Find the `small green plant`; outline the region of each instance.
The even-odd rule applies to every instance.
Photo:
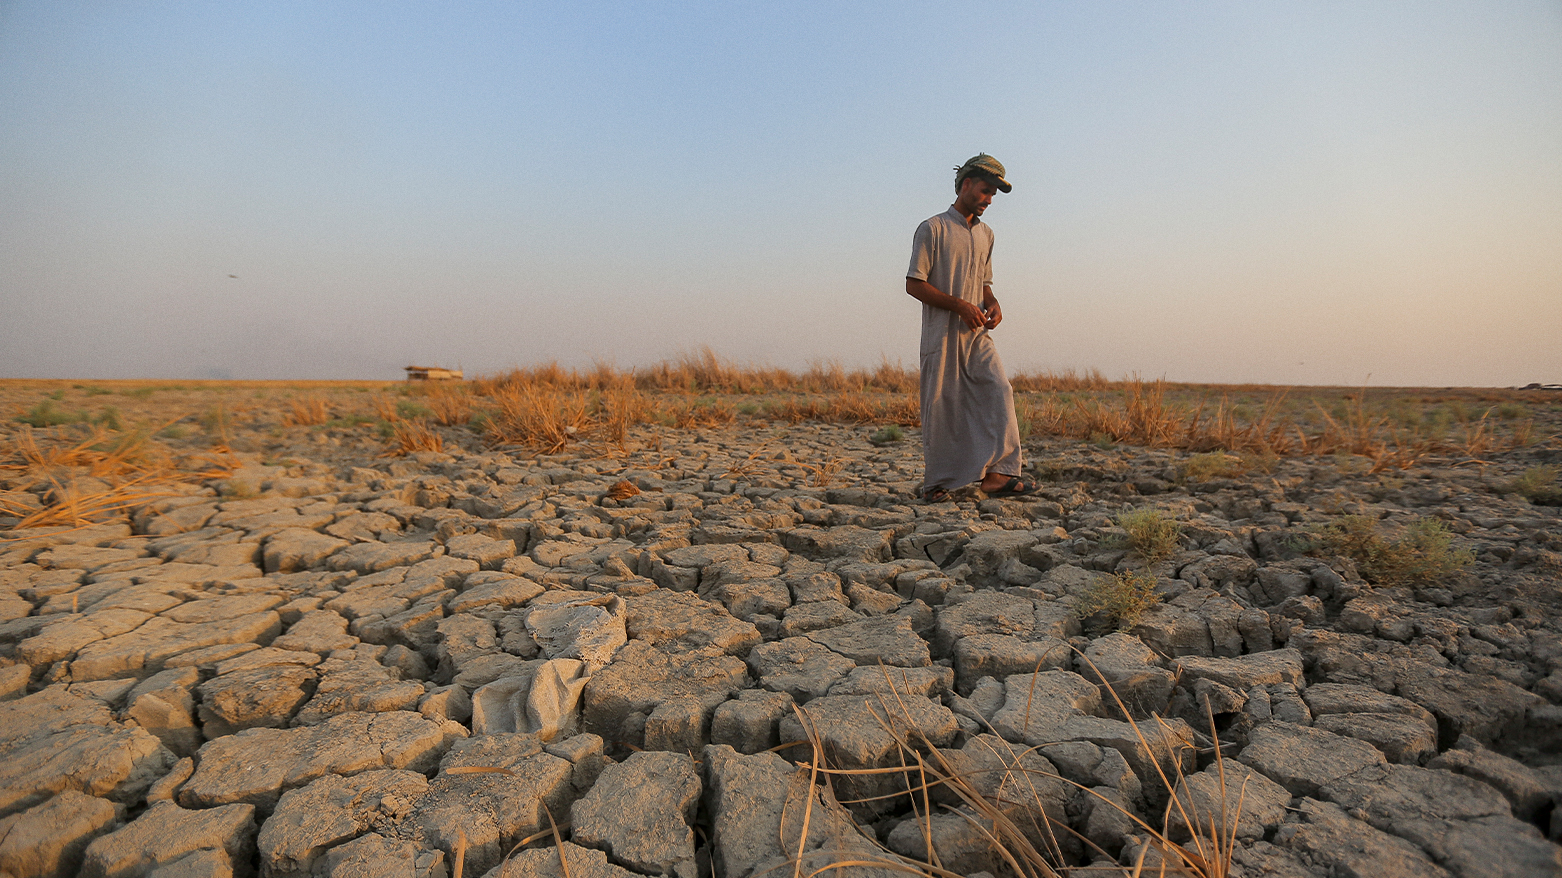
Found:
[[[433,412],[430,408],[414,400],[405,399],[397,402],[396,411],[399,417],[407,420],[424,419],[432,416]]]
[[[1101,630],[1126,631],[1138,623],[1144,613],[1160,601],[1155,591],[1156,580],[1153,575],[1140,571],[1124,571],[1111,576],[1103,576],[1093,581],[1076,600],[1073,611],[1081,620],[1091,620],[1095,623],[1092,627]]]
[[[112,391],[102,387],[96,386],[87,386],[85,389],[85,395],[90,397],[92,396],[111,395]]]
[[[1494,412],[1498,418],[1505,420],[1513,420],[1528,415],[1528,410],[1523,404],[1512,402],[1500,404],[1494,408]]]
[[[139,387],[141,388],[128,389],[121,391],[121,395],[137,399],[144,400],[150,398],[157,388],[151,387]]]
[[[86,413],[80,412],[71,413],[58,409],[54,406],[54,401],[57,397],[51,394],[49,398],[43,399],[25,414],[16,419],[33,427],[50,427],[79,422],[87,419]]]
[[[1389,586],[1431,582],[1468,566],[1475,559],[1472,551],[1453,548],[1451,535],[1443,522],[1437,519],[1424,518],[1407,525],[1399,539],[1387,539],[1379,532],[1377,522],[1369,516],[1345,515],[1318,532],[1314,551],[1343,556],[1352,560],[1368,583]]]
[[[113,431],[119,431],[123,430],[118,409],[112,406],[104,408],[99,414],[91,420],[92,423]]]
[[[1117,515],[1115,523],[1126,531],[1128,546],[1148,563],[1154,564],[1171,556],[1177,551],[1182,531],[1182,525],[1159,510],[1151,508],[1144,508]]]
[[[1541,505],[1562,505],[1562,487],[1558,483],[1558,477],[1562,472],[1562,467],[1554,465],[1542,465],[1529,468],[1509,483],[1508,490],[1519,494],[1533,503]]]
[[[881,446],[902,441],[905,437],[904,432],[899,425],[892,424],[880,428],[871,435],[869,441],[876,446]]]
[[[1241,475],[1247,470],[1247,463],[1242,457],[1222,452],[1212,452],[1192,455],[1183,465],[1182,474],[1185,481],[1200,482],[1218,478],[1229,478]]]
[[[57,401],[64,401],[66,391],[62,388],[54,391],[47,395],[47,398]]]
[[[158,431],[157,435],[162,438],[174,440],[183,439],[188,434],[188,430],[184,427],[177,424],[165,427]]]
[[[381,420],[376,424],[376,431],[380,439],[388,441],[395,437],[396,433],[396,427],[391,421]]]
[[[1115,447],[1116,443],[1112,436],[1104,432],[1093,432],[1089,438],[1089,443],[1097,448],[1106,449],[1110,449]]]

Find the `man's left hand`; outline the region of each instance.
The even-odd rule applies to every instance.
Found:
[[[987,303],[985,310],[986,319],[984,324],[986,329],[991,330],[997,327],[1002,320],[1002,312],[1001,307],[996,299],[990,299]]]

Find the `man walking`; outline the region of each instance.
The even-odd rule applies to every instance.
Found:
[[[923,303],[920,354],[920,396],[925,473],[922,498],[930,503],[947,500],[952,490],[974,483],[987,495],[999,497],[1029,493],[1035,486],[1020,479],[1022,456],[1011,388],[989,332],[1002,322],[1002,311],[991,287],[992,230],[979,219],[997,192],[1011,192],[1003,164],[983,152],[956,169],[956,200],[949,210],[920,224],[914,236],[913,251],[906,279],[906,292]]]

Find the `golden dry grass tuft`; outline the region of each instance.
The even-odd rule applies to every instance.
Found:
[[[312,395],[301,399],[290,400],[287,411],[284,415],[283,424],[287,426],[312,426],[324,424],[329,420],[329,404],[323,397]]]
[[[40,442],[30,427],[24,427],[14,436],[8,457],[1,461],[6,469],[27,474],[37,486],[46,487],[47,503],[40,509],[0,500],[0,513],[18,518],[17,528],[49,526],[80,527],[119,517],[154,500],[185,493],[184,485],[226,475],[237,463],[220,452],[178,455],[151,439],[152,431],[135,430],[114,434],[101,427],[93,427],[83,439]]]
[[[828,870],[852,866],[884,869],[937,878],[959,875],[944,866],[932,844],[931,817],[936,813],[953,813],[964,819],[990,846],[1010,874],[1024,878],[1057,878],[1082,872],[1064,859],[1062,839],[1069,836],[1095,850],[1101,860],[1087,868],[1088,873],[1132,878],[1147,875],[1230,878],[1245,787],[1238,793],[1235,810],[1228,810],[1224,757],[1212,715],[1210,721],[1221,801],[1218,811],[1201,812],[1193,800],[1182,767],[1191,744],[1158,717],[1136,722],[1111,686],[1103,687],[1134,732],[1143,751],[1165,756],[1151,760],[1167,801],[1165,815],[1157,826],[1094,790],[1037,767],[1029,757],[1037,748],[1012,745],[989,751],[1001,761],[1001,783],[979,784],[971,771],[921,735],[904,700],[911,687],[895,680],[888,668],[881,668],[889,688],[867,712],[898,743],[900,767],[856,770],[830,767],[826,747],[805,705],[793,706],[808,743],[802,767],[807,773],[803,820],[797,838],[782,837],[783,849],[788,850],[793,874],[828,874]],[[877,849],[817,862],[819,851],[804,853],[814,803],[837,804],[831,778],[886,774],[899,776],[898,791],[886,797],[910,799],[928,854],[921,860],[892,852],[864,834]],[[1131,864],[1109,866],[1110,856],[1049,812],[1038,788],[1061,782],[1097,799],[1095,807],[1114,807],[1146,836]],[[1173,817],[1192,835],[1189,841],[1179,845],[1172,837]],[[787,807],[796,807],[797,792],[788,789]],[[1080,653],[1080,658],[1103,680],[1095,665]]]
[[[420,421],[394,421],[391,445],[388,453],[393,456],[400,456],[420,452],[444,452],[444,440],[441,435]]]

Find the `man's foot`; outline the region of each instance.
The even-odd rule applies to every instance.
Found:
[[[1036,489],[1036,484],[1022,481],[1020,477],[1001,474],[989,474],[980,484],[979,489],[990,497],[1020,496],[1031,493]]]
[[[925,487],[921,493],[921,498],[924,502],[931,503],[940,503],[949,501],[951,499],[948,491],[941,487]]]

